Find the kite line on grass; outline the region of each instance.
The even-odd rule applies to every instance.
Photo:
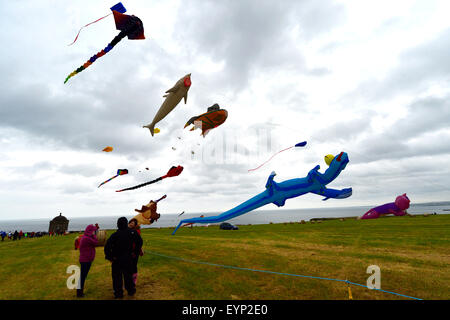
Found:
[[[150,251],[145,251],[148,253],[170,259],[182,261],[192,263],[201,264],[231,269],[248,271],[265,273],[281,275],[299,277],[314,279],[323,280],[342,282],[346,283],[348,285],[350,284],[366,288],[371,290],[375,290],[391,294],[408,298],[416,300],[424,300],[419,298],[418,298],[393,292],[375,288],[371,289],[364,285],[353,282],[346,280],[330,278],[313,276],[284,273],[272,271],[247,268],[217,264],[208,262],[192,260],[182,258],[173,256],[170,256]]]

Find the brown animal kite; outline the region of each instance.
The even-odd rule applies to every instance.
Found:
[[[138,225],[144,224],[148,224],[149,225],[156,221],[160,218],[160,214],[157,213],[157,203],[161,200],[165,199],[168,195],[164,195],[163,197],[158,200],[155,201],[151,200],[147,205],[143,205],[141,209],[135,209],[136,212],[140,213],[133,218],[138,221]]]
[[[199,128],[203,131],[201,134],[204,138],[208,132],[214,128],[219,126],[225,122],[228,116],[228,112],[224,109],[220,109],[220,106],[216,103],[207,109],[207,112],[200,115],[192,117],[185,125],[184,128],[192,124],[195,125],[189,130],[192,131]]]

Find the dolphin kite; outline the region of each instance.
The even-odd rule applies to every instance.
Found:
[[[319,173],[320,166],[318,165],[310,171],[306,177],[287,180],[283,182],[278,183],[273,180],[276,174],[275,172],[272,172],[267,181],[266,186],[266,190],[241,204],[219,215],[215,216],[201,218],[201,217],[186,219],[182,220],[172,234],[173,236],[180,226],[185,223],[218,223],[244,214],[270,203],[273,203],[279,207],[284,206],[286,200],[297,197],[310,192],[319,195],[324,196],[324,200],[331,198],[342,199],[352,196],[352,188],[347,188],[340,190],[326,188],[325,186],[337,178],[337,177],[346,166],[349,161],[347,153],[343,152],[333,158],[328,169],[323,173]]]
[[[183,97],[186,105],[187,101],[187,97],[189,89],[191,85],[191,73],[190,73],[178,80],[174,86],[170,89],[166,91],[163,97],[167,98],[165,100],[159,109],[153,120],[150,124],[143,126],[143,128],[148,128],[152,136],[154,135],[155,128],[154,128],[156,124],[167,116],[178,104]]]

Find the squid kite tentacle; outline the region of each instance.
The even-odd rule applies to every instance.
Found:
[[[107,53],[121,40],[125,37],[126,37],[127,33],[125,31],[121,31],[105,48],[94,55],[87,61],[81,66],[75,70],[67,76],[64,82],[65,83],[72,77],[89,67],[89,66],[99,58],[106,54]]]

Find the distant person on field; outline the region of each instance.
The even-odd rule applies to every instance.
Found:
[[[17,240],[17,239],[19,236],[19,234],[17,230],[16,229],[13,235],[13,240]]]
[[[1,233],[2,242],[3,240],[4,242],[4,237],[5,239],[6,234],[3,230]]]
[[[113,286],[114,294],[115,298],[123,298],[123,283],[130,297],[134,295],[136,291],[132,276],[133,266],[133,255],[138,255],[142,246],[142,240],[136,231],[128,228],[128,221],[124,216],[118,219],[117,224],[118,230],[109,237],[104,248],[105,258],[111,262]]]
[[[20,230],[19,235],[19,239],[20,241],[23,236],[23,234],[22,230]]]
[[[79,288],[77,288],[77,297],[84,297],[84,284],[92,263],[95,258],[96,249],[95,248],[98,243],[97,238],[95,234],[96,229],[94,225],[88,225],[85,230],[84,234],[80,242],[79,249],[80,253],[79,260],[81,267],[80,277]]]

